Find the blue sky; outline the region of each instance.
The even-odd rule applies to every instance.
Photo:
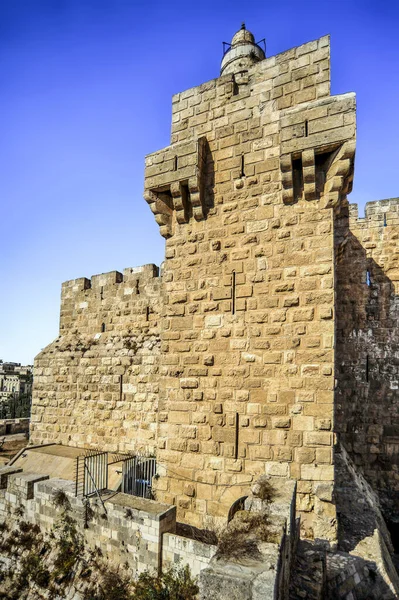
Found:
[[[399,1],[349,0],[250,2],[207,0],[201,2],[113,0],[0,0],[0,195],[2,227],[0,237],[0,359],[31,363],[35,355],[58,335],[60,285],[65,280],[152,262],[161,263],[165,246],[149,208],[142,198],[144,155],[169,144],[171,95],[218,76],[223,41],[229,41],[244,19],[258,40],[266,36],[268,56],[331,33],[332,55],[332,94],[356,91],[358,106],[358,133],[354,191],[349,199],[363,206],[367,201],[398,196],[398,140],[399,47],[397,33],[399,26]]]

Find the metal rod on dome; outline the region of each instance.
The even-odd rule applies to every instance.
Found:
[[[260,44],[263,44],[264,52],[266,56],[266,41],[264,37],[263,39],[257,42],[256,41],[256,45],[260,46]]]
[[[231,48],[231,44],[227,42],[222,42],[223,46],[223,55],[225,55]],[[228,47],[227,50],[225,49],[226,45]]]

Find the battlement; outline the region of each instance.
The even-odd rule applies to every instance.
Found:
[[[69,280],[62,283],[62,292],[71,291],[75,293],[90,289],[96,289],[121,283],[138,280],[143,283],[148,279],[159,277],[159,268],[153,264],[149,264],[138,267],[130,267],[124,269],[123,274],[117,271],[113,271],[105,273],[93,275],[90,279],[85,277]]]
[[[368,202],[365,207],[365,217],[358,217],[358,204],[349,204],[349,214],[350,224],[353,226],[361,226],[361,228],[399,226],[399,198],[390,198],[381,200]]]
[[[160,288],[159,268],[153,264],[123,269],[123,274],[117,271],[94,275],[90,279],[83,277],[62,283],[61,304],[60,333],[64,333],[72,327],[77,327],[80,333],[89,334],[114,330],[117,322],[120,326],[122,320],[136,319],[148,321],[155,310],[155,299],[159,298]]]

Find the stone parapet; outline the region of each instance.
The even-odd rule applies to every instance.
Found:
[[[50,533],[61,524],[66,510],[69,518],[75,522],[80,535],[84,536],[85,544],[94,552],[98,552],[116,566],[126,563],[135,575],[145,571],[158,572],[162,569],[167,569],[177,563],[189,566],[195,576],[206,566],[215,552],[215,547],[176,535],[176,507],[122,493],[103,495],[104,504],[95,497],[84,502],[82,498],[75,496],[75,483],[66,480],[28,473],[22,473],[13,467],[2,467],[0,471],[0,523],[6,523],[8,530],[22,521],[39,526],[43,532]]]
[[[193,576],[198,576],[201,571],[208,566],[217,549],[215,545],[205,543],[194,539],[190,539],[171,533],[167,533],[163,535],[162,554],[162,565],[163,569],[168,569],[180,563],[188,565]]]
[[[295,509],[296,499],[296,483],[292,481],[281,482],[272,479],[270,481],[273,494],[271,503],[267,505],[268,525],[275,538],[273,542],[263,541],[258,543],[258,554],[246,555],[238,559],[231,558],[217,554],[211,559],[208,567],[200,572],[200,600],[207,600],[212,597],[221,600],[230,600],[236,598],[242,600],[288,600],[291,570],[294,558],[298,532]],[[245,502],[245,510],[254,513],[261,510],[266,503],[259,498],[250,496]]]
[[[94,276],[90,279],[82,278],[65,282],[62,286],[61,301],[60,334],[70,333],[75,327],[82,334],[94,335],[101,333],[118,331],[128,320],[134,322],[136,326],[153,323],[156,316],[160,293],[160,280],[158,276],[158,268],[152,264],[141,267],[125,268],[123,274],[115,271]]]

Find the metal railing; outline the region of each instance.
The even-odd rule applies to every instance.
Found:
[[[143,498],[152,499],[152,480],[156,472],[156,459],[152,457],[141,456],[139,455],[125,460],[122,467],[122,483],[121,490],[122,492]]]
[[[120,472],[122,476],[120,491],[127,494],[150,499],[152,498],[152,480],[156,473],[156,458],[143,455],[131,455],[94,450],[86,450],[84,454],[76,458],[75,489],[75,497],[81,496],[87,498],[96,494],[100,497],[100,494],[108,489],[108,476],[109,466],[121,462],[123,468]]]
[[[86,450],[84,455],[78,456],[76,459],[75,496],[82,496],[86,497],[105,490],[108,488],[108,453],[96,450]]]
[[[255,42],[254,45],[259,47],[263,50],[265,55],[266,55],[266,39],[264,38],[259,41]],[[223,58],[232,48],[232,44],[228,42],[222,42],[223,50]]]

